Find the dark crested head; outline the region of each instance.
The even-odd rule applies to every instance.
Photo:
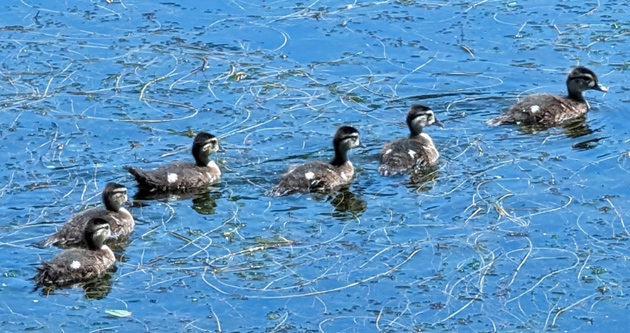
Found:
[[[111,182],[107,184],[102,193],[102,199],[105,206],[107,210],[114,211],[118,211],[123,203],[127,201],[127,190],[125,186],[117,183]]]
[[[111,236],[111,232],[109,223],[105,219],[99,218],[92,218],[86,225],[84,231],[84,237],[87,244],[89,248],[93,250],[100,249],[106,240]]]
[[[338,128],[334,137],[333,144],[335,148],[339,148],[346,151],[352,148],[359,146],[360,144],[359,132],[354,127],[348,126],[342,126]]]
[[[427,126],[431,125],[435,125],[441,127],[445,126],[438,120],[437,120],[433,111],[433,110],[428,107],[421,105],[415,104],[417,105],[412,105],[407,115],[406,121],[412,136],[422,133],[422,129]]]
[[[213,153],[219,150],[219,144],[218,139],[213,135],[206,132],[199,132],[194,139],[192,149],[192,154],[195,159],[198,166],[206,166],[209,162],[209,156]]]
[[[603,91],[601,92],[606,92],[609,90],[605,87],[600,85],[597,77],[595,73],[589,69],[583,66],[579,66],[572,69],[567,78],[567,86],[570,96],[577,97],[578,93],[581,97],[582,92],[589,89]]]
[[[347,156],[347,152],[352,148],[359,146],[360,144],[359,132],[354,128],[350,126],[340,126],[337,130],[333,140],[333,145],[335,152],[334,156],[330,163],[333,165],[338,166],[342,165],[348,161]]]

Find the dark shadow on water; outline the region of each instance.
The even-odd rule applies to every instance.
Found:
[[[139,207],[146,206],[145,201],[159,200],[168,201],[179,201],[192,199],[192,208],[198,213],[202,215],[214,215],[217,207],[217,201],[222,195],[220,191],[215,191],[211,188],[202,188],[204,189],[193,190],[182,192],[150,192],[141,190],[133,196],[134,200],[132,207]]]
[[[40,288],[41,288],[41,296],[48,296],[57,294],[59,295],[63,294],[60,291],[65,289],[80,288],[84,289],[84,297],[87,299],[92,299],[97,300],[104,299],[109,294],[112,289],[113,283],[112,279],[117,269],[115,266],[102,276],[85,282],[59,286],[43,286],[35,285],[34,292]]]
[[[361,216],[367,209],[367,202],[363,200],[348,189],[344,189],[333,195],[330,198],[330,202],[334,209],[331,215],[332,216],[339,219],[355,218]]]
[[[561,126],[563,129],[567,137],[576,138],[594,133],[594,131],[588,125],[584,116],[565,121]],[[557,126],[552,126],[536,124],[529,125],[518,125],[519,131],[523,134],[530,134],[538,132],[544,131]]]
[[[416,190],[417,191],[428,191],[432,189],[439,176],[439,170],[437,166],[433,166],[427,168],[421,169],[411,173],[407,186]]]
[[[343,187],[343,188],[330,192],[314,192],[306,194],[293,194],[293,196],[303,195],[307,195],[317,202],[322,202],[327,201],[332,205],[333,211],[329,213],[324,213],[321,215],[330,216],[341,220],[354,219],[362,215],[367,209],[367,202],[363,200],[357,195],[350,191],[348,187]],[[276,209],[271,211],[278,212],[286,212],[290,215],[292,211],[310,209],[307,207],[291,206],[290,208],[282,209]]]
[[[113,284],[112,278],[115,272],[109,272],[100,278],[94,279],[83,284],[82,288],[84,289],[86,299],[93,299],[97,300],[104,299],[108,295],[112,288]]]
[[[192,200],[192,208],[198,213],[202,215],[211,215],[215,214],[217,206],[217,200],[221,197],[222,193],[218,192],[208,192],[198,196]]]
[[[566,136],[569,138],[578,138],[592,134],[598,131],[590,128],[586,121],[586,117],[580,117],[567,121],[562,126]],[[600,141],[606,139],[606,137],[602,137],[598,138],[592,138],[572,145],[572,148],[578,150],[588,150],[597,147]],[[545,131],[551,128],[553,126],[529,125],[519,125],[519,131],[523,134],[532,134],[538,132]]]
[[[581,117],[564,124],[563,127],[568,138],[577,138],[588,135],[592,134],[599,131],[599,129],[595,130],[591,129],[586,122],[584,117]],[[594,148],[598,146],[600,141],[608,138],[606,137],[602,137],[598,138],[594,138],[583,141],[572,145],[572,148],[578,150],[588,150]]]
[[[576,138],[580,137],[594,133],[594,131],[590,128],[586,122],[586,117],[578,117],[578,118],[565,122],[562,126],[567,136],[571,138]]]
[[[577,143],[573,145],[572,146],[573,149],[580,150],[589,150],[594,148],[598,146],[601,140],[603,140],[607,139],[607,137],[603,137],[601,138],[597,138],[591,139]]]

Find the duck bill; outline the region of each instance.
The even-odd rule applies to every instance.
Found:
[[[596,86],[592,88],[599,91],[606,92],[604,93],[608,92],[608,88],[604,86],[598,85],[596,85]]]
[[[439,127],[444,128],[444,124],[438,120],[436,119],[435,119],[433,124]]]

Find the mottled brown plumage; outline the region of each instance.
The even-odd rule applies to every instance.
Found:
[[[443,124],[436,119],[433,111],[428,107],[421,105],[413,105],[408,112],[406,120],[410,133],[409,138],[403,138],[392,141],[383,146],[380,156],[380,160],[379,173],[384,176],[388,176],[411,172],[416,170],[417,168],[435,165],[439,157],[439,153],[431,138],[428,134],[422,132],[424,127],[434,124],[443,128]]]
[[[192,149],[192,154],[195,159],[195,163],[181,162],[176,162],[148,171],[128,166],[123,167],[134,176],[141,190],[152,192],[180,192],[207,186],[219,179],[222,174],[216,163],[208,157],[219,149],[218,139],[214,136],[205,132],[201,132],[194,138]]]
[[[526,97],[510,108],[503,114],[488,121],[489,125],[493,126],[505,124],[530,125],[536,125],[544,127],[558,126],[568,120],[577,118],[584,115],[588,111],[590,107],[583,95],[583,91],[590,90],[598,90],[603,92],[607,92],[607,88],[599,85],[598,79],[594,72],[582,66],[573,69],[569,74],[566,81],[568,93],[566,97],[548,94],[537,94]]]
[[[360,144],[359,133],[355,128],[348,126],[341,126],[337,131],[333,140],[333,145],[335,152],[333,159],[328,163],[321,161],[313,161],[297,165],[291,166],[286,174],[281,177],[278,184],[269,191],[268,195],[273,196],[280,196],[295,193],[322,192],[326,192],[334,190],[341,186],[351,184],[354,173],[354,167],[347,157],[348,150]]]
[[[54,234],[37,244],[40,247],[47,247],[51,245],[55,245],[61,247],[88,247],[85,242],[84,231],[86,224],[91,220],[95,218],[100,218],[109,222],[111,232],[118,237],[123,237],[131,234],[135,226],[135,222],[133,216],[124,208],[120,206],[127,201],[127,190],[125,186],[115,183],[108,183],[102,193],[102,199],[105,209],[99,208],[95,208],[84,211],[73,216]]]
[[[49,262],[43,262],[36,275],[35,280],[38,285],[47,286],[63,286],[86,281],[100,276],[113,267],[115,260],[114,254],[108,246],[104,244],[105,239],[109,238],[111,234],[108,221],[100,218],[94,218],[87,223],[84,229],[84,238],[88,248],[73,248],[65,250]]]

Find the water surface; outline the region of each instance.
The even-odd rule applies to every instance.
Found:
[[[184,3],[144,1],[61,3],[10,0],[2,3],[0,67],[3,122],[0,128],[4,167],[0,173],[1,248],[0,309],[3,330],[238,331],[362,331],[467,330],[475,331],[616,330],[627,325],[628,227],[629,177],[627,87],[628,22],[625,4],[564,1],[465,1],[301,2],[188,1]],[[206,194],[190,198],[138,202],[132,210],[138,224],[129,244],[118,251],[117,272],[84,288],[64,289],[47,296],[33,290],[32,277],[39,262],[51,259],[59,250],[33,248],[31,244],[54,232],[73,213],[99,204],[100,192],[108,181],[124,183],[135,193],[135,185],[121,166],[130,164],[150,169],[169,161],[188,159],[193,134],[205,130],[221,137],[225,152],[216,156],[225,177]],[[536,92],[564,93],[566,72],[576,64],[592,67],[610,93],[587,92],[592,109],[583,123],[527,134],[514,127],[489,128],[484,122],[524,95]],[[353,186],[339,194],[269,198],[263,195],[291,163],[332,157],[331,136],[342,123],[358,127],[365,146],[349,154],[357,170]],[[407,134],[402,120],[413,102],[431,106],[447,128],[426,128],[442,153],[437,171],[415,183],[404,177],[378,177],[376,156],[384,142]],[[112,317],[110,310],[129,310],[130,317]]]

